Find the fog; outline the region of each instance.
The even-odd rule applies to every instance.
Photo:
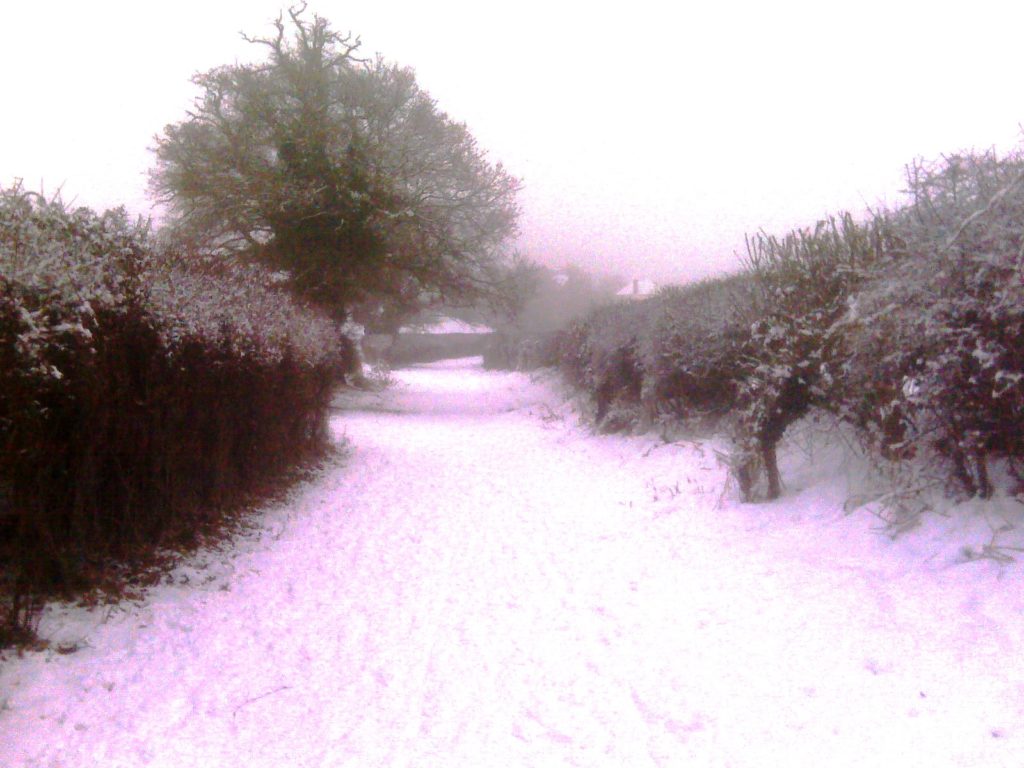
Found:
[[[574,263],[589,269],[679,282],[734,268],[748,231],[781,232],[839,210],[859,210],[897,201],[905,162],[961,149],[1017,146],[1021,116],[1017,31],[1024,20],[1024,9],[986,1],[947,9],[928,4],[717,3],[665,9],[663,3],[639,2],[618,5],[524,2],[498,6],[445,2],[312,3],[309,8],[362,37],[363,50],[415,68],[420,83],[454,119],[464,121],[490,156],[522,179],[520,234],[514,248],[545,265]],[[63,189],[64,199],[99,208],[123,203],[135,213],[159,216],[145,195],[152,140],[165,124],[181,120],[196,92],[188,80],[193,73],[260,54],[237,33],[264,34],[282,5],[264,0],[209,3],[184,0],[175,4],[37,2],[4,9],[4,45],[0,47],[5,119],[0,124],[0,184],[22,177],[29,188]]]

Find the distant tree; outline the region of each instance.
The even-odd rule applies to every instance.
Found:
[[[520,319],[528,304],[549,276],[549,270],[525,256],[517,253],[507,265],[503,275],[503,291],[499,294],[502,301],[496,304],[492,302],[489,308],[492,322],[508,323]]]
[[[616,290],[622,283],[621,278],[596,275],[570,263],[557,270],[525,261],[509,274],[515,289],[516,300],[514,318],[516,325],[527,334],[544,334],[563,328],[573,320],[582,316],[612,299]]]
[[[306,19],[304,4],[277,18],[273,37],[244,38],[267,53],[264,63],[220,67],[193,78],[203,91],[185,120],[170,126],[156,140],[156,165],[151,174],[151,189],[170,209],[170,224],[177,234],[225,256],[254,257],[285,273],[297,293],[347,318],[360,303],[391,300],[393,306],[411,311],[435,301],[473,301],[501,289],[503,243],[516,231],[518,181],[497,164],[491,164],[464,125],[451,120],[417,84],[413,71],[382,61],[356,58],[359,40],[338,33],[319,15]]]

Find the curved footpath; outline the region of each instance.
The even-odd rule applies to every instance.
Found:
[[[750,766],[987,766],[1024,766],[1024,600],[1019,567],[986,561],[961,564],[921,533],[894,542],[871,531],[870,515],[842,515],[843,484],[792,465],[786,498],[773,505],[740,505],[731,500],[711,445],[588,435],[549,391],[520,374],[487,373],[465,361],[399,371],[400,384],[385,394],[342,395],[333,430],[351,443],[350,455],[265,514],[262,532],[179,568],[140,604],[108,609],[53,608],[44,619],[43,633],[78,651],[37,653],[7,660],[0,675],[0,766],[269,766]]]

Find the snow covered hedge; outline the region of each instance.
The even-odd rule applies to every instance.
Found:
[[[748,330],[759,305],[748,275],[735,275],[730,277],[711,279],[685,286],[664,288],[649,301],[647,330],[640,336],[639,351],[645,374],[643,399],[645,423],[676,420],[716,422],[733,408],[738,392],[734,373],[741,365],[747,352]]]
[[[612,305],[597,310],[586,318],[572,324],[560,344],[563,372],[571,383],[590,393],[596,403],[595,422],[605,431],[621,430],[636,418],[641,400],[643,371],[638,354],[639,335],[648,321],[640,306]]]
[[[909,203],[890,215],[902,256],[880,268],[856,298],[856,316],[847,329],[848,363],[847,408],[862,407],[873,399],[877,424],[884,415],[887,428],[872,431],[875,442],[897,456],[934,450],[944,459],[957,486],[969,494],[987,497],[994,491],[988,465],[993,458],[1002,459],[1024,488],[1024,278],[1024,155],[1019,152],[1004,157],[988,152],[945,157],[935,164],[916,163],[908,169]]]
[[[602,308],[564,330],[558,356],[568,380],[592,395],[598,426],[607,430],[650,427],[654,421],[728,414],[734,444],[733,469],[745,499],[774,498],[781,490],[774,449],[788,427],[813,409],[823,409],[856,426],[884,461],[922,460],[945,465],[953,489],[984,497],[994,492],[989,463],[1000,459],[1024,489],[1024,155],[973,154],[949,156],[934,164],[915,163],[908,171],[908,203],[860,222],[845,214],[778,238],[762,233],[749,239],[746,270],[730,278],[671,289],[648,300]]]
[[[746,352],[734,374],[738,393],[733,430],[734,443],[733,468],[744,498],[777,497],[782,490],[775,449],[788,427],[815,407],[848,415],[848,398],[867,394],[840,389],[848,374],[848,362],[843,353],[843,339],[850,322],[850,306],[861,286],[886,263],[898,258],[891,227],[883,216],[861,225],[848,214],[818,222],[813,229],[797,230],[780,239],[763,233],[747,239],[747,270],[757,291],[755,320],[749,327]],[[849,410],[865,415],[859,405]]]
[[[228,505],[321,445],[329,391],[341,368],[337,327],[269,287],[267,275],[253,268],[232,268],[155,246],[146,226],[129,221],[122,209],[97,214],[16,188],[0,190],[0,553],[4,558],[2,594],[6,611],[1,629],[16,630],[32,618],[26,595],[74,590],[96,581],[109,560],[130,558],[149,547],[187,539]]]
[[[732,409],[737,391],[735,372],[744,353],[754,298],[748,276],[737,276],[664,289],[653,297],[639,302],[620,302],[603,307],[570,326],[561,336],[556,350],[564,376],[574,385],[590,393],[595,401],[595,423],[604,431],[618,431],[640,425],[643,429],[671,420],[715,420]]]

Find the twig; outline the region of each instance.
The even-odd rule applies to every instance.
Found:
[[[984,207],[974,212],[964,219],[959,226],[956,231],[946,244],[947,249],[951,248],[956,242],[968,226],[976,220],[987,213],[998,203],[1012,191],[1014,187],[1024,182],[1024,171],[1015,177],[1004,187],[995,193]]]
[[[291,685],[283,685],[255,697],[248,699],[237,706],[233,711],[233,718],[239,710],[248,705],[262,699],[284,690],[290,689]]]

